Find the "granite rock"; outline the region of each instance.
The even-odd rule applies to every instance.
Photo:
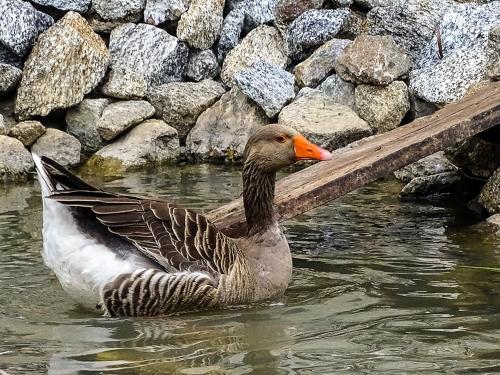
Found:
[[[189,4],[189,0],[146,0],[146,4],[144,12],[144,22],[155,26],[163,23],[167,21],[173,21],[178,20],[183,13],[187,11]]]
[[[353,4],[353,0],[330,0],[330,1],[334,7],[349,7]]]
[[[40,156],[46,156],[54,160],[64,166],[77,166],[80,162],[81,143],[73,136],[60,130],[52,128],[47,128],[45,133],[40,137],[36,141],[32,146],[31,151]]]
[[[317,89],[323,92],[327,95],[336,103],[345,105],[356,111],[355,100],[355,85],[350,82],[344,81],[338,75],[334,74],[325,79]]]
[[[88,10],[91,2],[91,0],[33,0],[34,3],[44,6],[50,6],[57,9],[65,11],[74,11],[84,13]]]
[[[407,120],[409,121],[413,121],[418,118],[426,116],[431,115],[439,109],[437,105],[427,102],[424,100],[419,98],[409,89],[409,95],[410,109],[408,113]]]
[[[350,39],[354,39],[362,34],[368,34],[370,30],[370,24],[366,13],[355,9],[351,9],[349,18],[344,26],[342,30],[342,37]]]
[[[0,43],[0,63],[5,64],[11,65],[20,69],[22,68],[23,64],[22,58],[18,56],[4,46]]]
[[[147,98],[152,103],[156,110],[158,115],[169,125],[175,128],[178,132],[180,139],[184,139],[196,121],[199,115],[219,99],[220,96],[224,94],[225,90],[221,84],[211,80],[204,80],[198,83],[188,82],[176,82],[158,86],[151,90],[148,94]]]
[[[151,25],[141,24],[134,24],[128,23],[116,28],[111,32],[109,46],[112,61],[111,68],[117,70],[116,79],[126,71],[132,71],[138,74],[142,74],[149,86],[161,84],[174,81],[180,81],[184,76],[189,54],[188,47],[166,31]]]
[[[279,0],[246,0],[239,3],[235,9],[239,9],[243,10],[246,15],[245,22],[245,28],[247,32],[254,28],[260,25],[264,24],[268,24],[274,21],[275,15],[274,10]]]
[[[121,101],[112,103],[105,107],[97,123],[96,127],[97,131],[103,139],[108,141],[113,139],[124,132],[154,115],[155,111],[154,107],[146,101],[142,100],[132,100],[128,101]]]
[[[282,68],[286,67],[288,60],[284,48],[281,36],[276,28],[270,26],[262,25],[253,30],[233,49],[229,53],[223,63],[221,74],[221,78],[226,85],[232,86],[234,82],[234,76],[237,72],[250,66],[255,62],[259,60],[270,63]]]
[[[349,19],[349,9],[342,8],[342,9],[329,10],[325,9],[319,10],[310,10],[303,13],[292,22],[288,28],[284,39],[288,56],[294,60],[300,60],[307,56],[310,51],[336,36],[341,31],[343,27]]]
[[[275,24],[279,31],[284,35],[290,23],[303,13],[309,10],[316,9],[320,9],[323,7],[325,0],[279,0],[275,7],[274,11],[275,15]]]
[[[101,88],[101,92],[106,96],[121,99],[141,99],[147,94],[148,84],[144,75],[140,73],[130,69],[117,68],[111,70],[108,75],[106,81]]]
[[[181,17],[178,23],[177,32],[178,39],[185,41],[192,47],[200,49],[207,49],[212,47],[219,37],[222,29],[223,20],[224,0],[192,0],[189,8]]]
[[[344,146],[352,142],[365,137],[371,135],[371,130],[367,123],[356,115],[354,111],[348,107],[334,102],[329,96],[318,90],[309,89],[302,95],[282,110],[279,116],[278,123],[292,127],[301,133],[312,142],[328,150],[336,149]]]
[[[240,41],[240,39],[244,25],[246,15],[244,11],[240,9],[235,9],[228,14],[224,20],[222,28],[220,37],[216,49],[218,61],[223,62],[227,55]]]
[[[463,184],[463,177],[457,172],[445,172],[423,177],[417,177],[413,179],[406,185],[405,185],[400,193],[400,197],[411,197],[418,198],[429,197],[449,194],[453,191],[460,190]]]
[[[6,131],[4,119],[3,115],[0,114],[0,135],[5,135]]]
[[[394,172],[394,176],[398,179],[404,182],[409,182],[413,179],[419,177],[425,177],[447,172],[457,172],[457,167],[450,162],[445,156],[443,152],[437,152],[422,159],[414,163],[408,165]]]
[[[101,18],[108,21],[122,20],[132,16],[139,15],[145,10],[146,0],[92,0],[92,7]]]
[[[500,169],[497,169],[494,173],[488,180],[481,192],[479,196],[479,201],[484,208],[491,214],[496,214],[500,213]]]
[[[395,6],[399,1],[400,0],[354,0],[354,3],[359,6],[366,9],[371,9],[377,7]]]
[[[45,127],[38,121],[26,121],[18,123],[9,129],[8,135],[22,142],[25,147],[31,146],[39,137],[43,135],[46,131]]]
[[[22,70],[14,66],[8,64],[0,63],[0,95],[6,94],[16,88],[20,81],[22,76]]]
[[[30,153],[19,140],[4,135],[0,135],[0,182],[5,182],[26,179],[33,168],[33,161]]]
[[[350,40],[342,39],[332,39],[324,44],[313,52],[311,56],[296,66],[294,70],[295,77],[299,86],[315,87],[334,70],[335,63],[337,59],[342,52],[351,42]]]
[[[230,92],[225,93],[219,100],[199,116],[198,120],[186,139],[186,148],[192,158],[198,161],[232,162],[240,160],[243,154],[245,146],[250,136],[260,127],[269,124],[270,120],[258,106],[244,95],[237,87],[233,87]]]
[[[109,64],[109,54],[105,44],[99,36],[95,34],[83,17],[74,12],[69,12],[53,26],[39,37],[25,64],[22,79],[17,93],[16,106],[16,112],[21,120],[36,115],[46,116],[53,109],[70,107],[80,102],[86,94],[96,87],[103,77]]]
[[[400,50],[391,36],[379,36],[361,35],[356,38],[353,43],[347,46],[336,60],[335,67],[336,73],[345,80],[357,83],[366,83],[380,85],[387,85],[399,77],[403,76],[408,73],[411,67],[411,62],[408,56]]]
[[[66,131],[75,137],[81,142],[82,148],[82,152],[87,155],[91,155],[107,144],[107,143],[101,136],[97,130],[97,124],[106,106],[110,104],[110,99],[85,99],[76,106],[71,108],[66,114],[65,120],[67,125]]]
[[[195,81],[200,81],[204,79],[211,79],[216,77],[219,73],[220,69],[216,56],[212,50],[204,50],[202,51],[194,52],[190,57],[188,62],[186,76]]]
[[[490,29],[487,46],[488,52],[488,61],[486,67],[486,74],[490,79],[495,80],[500,80],[500,24],[499,26],[495,26]]]
[[[0,45],[2,45],[19,57],[25,56],[30,50],[39,34],[43,32],[51,26],[54,22],[50,16],[35,9],[30,3],[19,0],[0,0]]]
[[[407,85],[401,81],[396,81],[387,86],[360,85],[355,88],[355,100],[357,112],[361,118],[368,122],[374,133],[382,133],[394,129],[400,125],[402,120],[410,107]]]
[[[86,14],[85,17],[94,31],[100,34],[110,34],[115,28],[124,24],[125,23],[136,23],[142,21],[142,14],[133,14],[126,17],[122,19],[114,20],[105,20],[96,13],[96,12],[92,10]]]

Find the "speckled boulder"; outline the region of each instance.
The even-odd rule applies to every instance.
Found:
[[[486,209],[490,214],[495,214],[500,213],[500,169],[498,169],[487,182],[483,188],[481,192],[479,197],[479,201]]]
[[[154,25],[158,25],[167,21],[173,21],[178,20],[183,13],[187,11],[189,3],[189,0],[146,0],[146,4],[144,12],[144,22],[150,24]]]
[[[302,14],[292,22],[288,28],[284,39],[288,56],[294,60],[300,60],[307,56],[313,49],[321,45],[327,41],[335,37],[342,29],[349,18],[349,9],[342,8],[333,10],[309,10]]]
[[[250,30],[260,25],[270,23],[274,20],[275,16],[274,10],[279,0],[246,0],[239,3],[236,9],[241,9],[246,13],[245,26],[246,30]]]
[[[277,29],[273,27],[262,25],[250,32],[227,56],[222,66],[221,77],[225,84],[232,86],[234,82],[233,78],[237,72],[250,66],[257,61],[264,61],[275,65],[279,67],[283,68],[287,65],[288,59],[285,52],[281,36]]]
[[[212,50],[205,50],[192,53],[189,59],[186,75],[191,79],[195,81],[200,81],[204,79],[211,79],[216,77],[219,73],[220,68],[216,56]]]
[[[245,96],[237,87],[233,87],[230,92],[226,93],[214,104],[199,116],[198,120],[186,139],[186,147],[188,154],[196,161],[233,162],[241,159],[246,144],[250,136],[259,128],[270,123],[270,121],[263,111],[252,101]]]
[[[192,0],[187,12],[182,15],[179,21],[177,31],[177,35],[179,39],[185,41],[191,46],[200,49],[206,49],[211,48],[218,38],[221,32],[223,20],[224,0]]]
[[[54,22],[51,16],[36,10],[29,2],[17,0],[0,0],[0,44],[2,44],[9,50],[18,56],[23,57],[29,52],[39,34],[51,26]]]
[[[393,6],[397,4],[399,0],[354,0],[354,3],[361,7],[362,7],[366,9],[371,9],[376,7],[380,7]]]
[[[372,133],[367,123],[359,117],[353,110],[346,106],[336,103],[328,96],[324,93],[318,90],[308,89],[305,93],[300,96],[293,102],[284,108],[281,112],[278,119],[278,123],[289,126],[299,131],[312,142],[315,143],[328,150],[336,149],[344,146],[354,141],[368,136]]]
[[[403,118],[410,108],[407,85],[401,81],[396,81],[384,87],[369,85],[360,85],[356,87],[355,94],[355,100],[357,111],[360,117],[367,121],[370,126],[375,133],[382,133],[394,129],[400,125]]]
[[[119,76],[126,71],[132,71],[138,74],[142,74],[148,85],[157,85],[173,81],[180,81],[184,76],[188,58],[188,47],[176,38],[165,31],[152,25],[127,23],[116,28],[111,32],[109,46],[112,60],[111,67],[116,70],[113,79],[118,79],[122,80],[126,78]]]
[[[18,180],[27,178],[33,167],[33,161],[30,153],[19,140],[2,135],[0,135],[0,182],[5,182]]]
[[[488,60],[486,68],[486,75],[491,79],[496,80],[500,80],[500,25],[492,27],[490,30],[487,46],[489,51],[488,56]]]
[[[90,6],[91,0],[32,0],[37,4],[45,6],[50,6],[60,10],[67,11],[74,11],[82,13],[86,12]]]
[[[0,43],[0,63],[6,64],[14,66],[18,68],[22,68],[23,64],[22,59],[11,51],[5,47]]]
[[[184,139],[196,121],[199,115],[214,103],[225,91],[224,87],[219,83],[211,80],[204,80],[198,83],[188,82],[176,82],[158,86],[151,90],[148,94],[147,98],[153,105],[157,112],[165,122],[177,130],[180,138]]]
[[[274,11],[275,15],[275,25],[284,36],[290,23],[303,13],[309,10],[314,9],[321,9],[326,1],[324,0],[279,0],[275,7]]]
[[[258,61],[248,68],[239,71],[234,77],[236,84],[244,94],[256,102],[265,112],[268,117],[272,118],[276,116],[286,104],[288,104],[295,96],[294,86],[295,80],[293,75],[285,70],[267,62]]]
[[[9,129],[8,135],[22,142],[25,147],[31,146],[39,137],[43,135],[46,131],[45,127],[38,121],[26,121],[18,123]]]
[[[77,166],[80,162],[81,143],[73,136],[60,130],[51,128],[47,128],[45,133],[40,137],[36,141],[32,146],[32,152],[33,152],[40,156],[46,156],[56,161],[64,166]]]
[[[0,113],[0,135],[5,135],[6,131],[4,120],[3,114],[2,116]]]
[[[398,179],[404,182],[408,182],[417,177],[424,177],[447,172],[456,172],[458,168],[449,161],[445,156],[443,152],[439,152],[430,155],[414,163],[408,165],[394,172],[394,176]]]
[[[345,80],[357,83],[369,83],[379,85],[386,85],[398,78],[408,73],[411,67],[411,62],[409,58],[395,43],[391,36],[377,36],[361,35],[356,38],[353,43],[347,46],[340,55],[336,61],[335,66],[336,73]]]
[[[239,43],[245,20],[246,16],[244,11],[240,9],[235,9],[228,14],[224,20],[222,29],[220,37],[218,42],[216,51],[219,62],[223,61],[230,50],[231,50]]]
[[[315,87],[334,70],[335,62],[342,52],[351,42],[350,40],[342,39],[332,39],[324,44],[313,52],[313,54],[307,59],[296,66],[294,72],[297,82],[301,86]]]
[[[145,7],[146,0],[92,0],[92,7],[102,19],[110,21],[117,20],[122,20],[132,16],[141,14]]]
[[[51,110],[58,108],[68,108],[82,101],[84,95],[90,92],[103,78],[109,63],[109,53],[104,42],[91,28],[82,16],[74,12],[69,12],[53,26],[39,37],[31,53],[26,62],[16,101],[16,112],[21,120],[36,115],[46,116]]]
[[[22,70],[17,68],[14,66],[8,64],[0,63],[0,95],[8,93],[16,88],[21,79],[22,75]]]
[[[109,73],[106,81],[101,88],[101,92],[106,96],[121,99],[141,99],[146,95],[148,84],[144,75],[131,69],[124,69],[119,67],[112,70]]]
[[[321,85],[317,89],[323,92],[331,98],[336,103],[345,105],[356,111],[355,100],[355,85],[349,82],[342,80],[339,76],[334,74],[329,77],[323,81]]]

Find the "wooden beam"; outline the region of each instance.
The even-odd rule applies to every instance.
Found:
[[[334,157],[331,161],[318,163],[277,181],[275,201],[278,217],[281,222],[335,199],[424,157],[453,145],[500,123],[500,81],[487,84],[476,92],[457,102],[446,106],[432,115],[420,118],[409,124],[397,128],[391,131],[364,139],[334,152]],[[241,199],[237,199],[211,212],[207,216],[226,234],[237,237],[245,233],[245,221]]]

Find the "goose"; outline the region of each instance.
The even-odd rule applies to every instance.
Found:
[[[178,206],[168,201],[107,192],[90,185],[48,157],[33,155],[43,200],[43,246],[42,255],[44,262],[55,274],[65,292],[83,306],[102,310],[104,315],[112,317],[165,315],[248,304],[277,297],[284,293],[290,281],[292,270],[292,258],[288,243],[277,221],[274,205],[275,177],[278,170],[301,160],[328,160],[332,158],[331,153],[310,142],[298,132],[286,126],[272,124],[260,128],[248,139],[243,156],[243,200],[248,233],[242,238],[231,238],[225,235],[202,214]]]

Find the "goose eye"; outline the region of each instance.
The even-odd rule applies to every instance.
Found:
[[[282,136],[277,136],[276,139],[276,141],[281,142],[279,143],[284,143],[285,142],[285,138]]]

